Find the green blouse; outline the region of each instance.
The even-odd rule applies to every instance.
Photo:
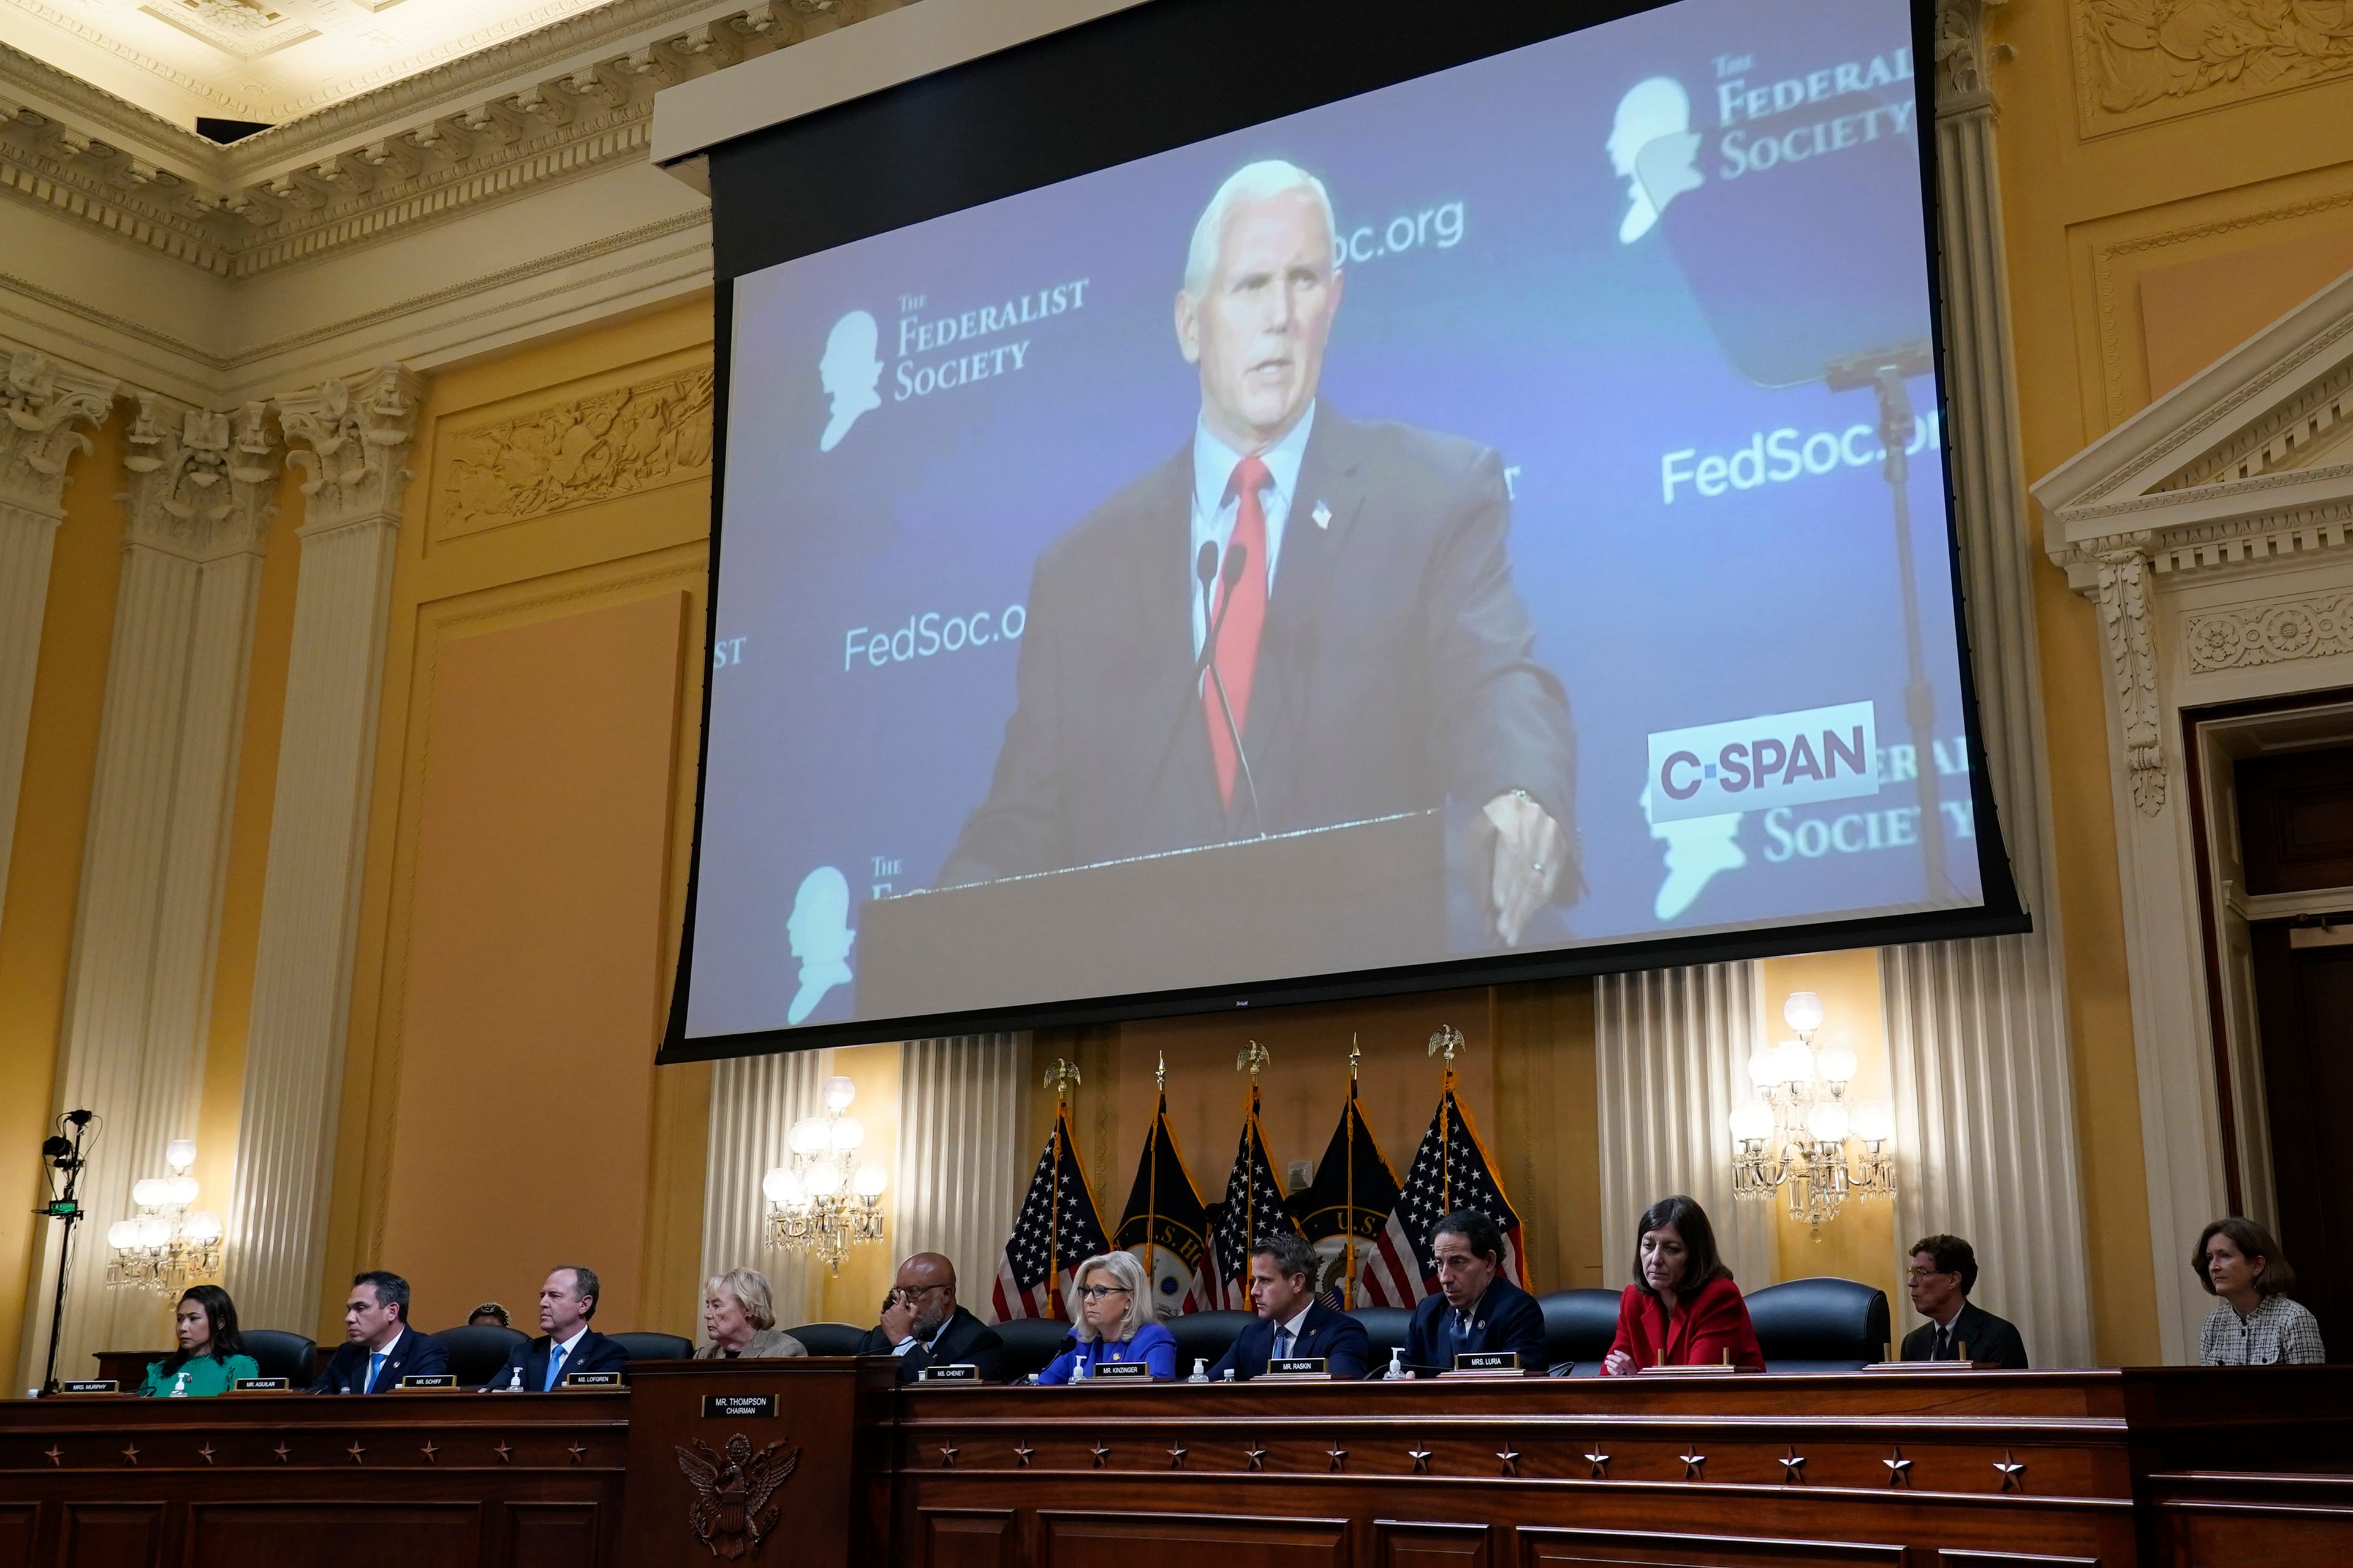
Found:
[[[163,1372],[163,1360],[149,1363],[139,1394],[149,1397],[168,1396],[183,1371],[186,1373],[185,1394],[191,1396],[212,1396],[228,1392],[237,1379],[259,1377],[258,1363],[248,1355],[235,1355],[224,1361],[208,1356],[189,1359],[170,1374]]]

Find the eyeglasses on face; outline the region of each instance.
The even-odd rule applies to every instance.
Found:
[[[1127,1288],[1119,1286],[1088,1285],[1080,1288],[1079,1295],[1091,1301],[1114,1294],[1129,1294]]]

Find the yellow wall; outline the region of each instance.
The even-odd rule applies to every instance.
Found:
[[[2031,0],[1989,10],[1992,30],[2010,57],[1993,72],[2026,478],[2038,479],[2147,404],[2152,396],[2309,293],[2353,234],[2353,80],[2318,81],[2291,31],[2261,50],[2263,69],[2198,74],[2127,26],[2101,25],[2087,0]],[[2105,1363],[2144,1363],[2158,1360],[2137,1085],[2124,947],[2105,703],[2105,659],[2092,608],[2047,562],[2038,566],[2035,595],[2084,1182],[2096,1353]]]

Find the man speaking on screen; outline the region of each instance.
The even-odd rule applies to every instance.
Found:
[[[1354,422],[1317,399],[1325,347],[1344,294],[1331,202],[1321,182],[1288,162],[1251,163],[1224,182],[1198,221],[1175,309],[1176,338],[1202,393],[1196,431],[1170,460],[1105,501],[1048,548],[1035,568],[1011,715],[987,798],[970,816],[937,881],[951,886],[1455,805],[1468,813],[1471,875],[1493,939],[1515,944],[1537,910],[1576,896],[1572,728],[1561,683],[1535,660],[1534,629],[1513,585],[1505,545],[1510,506],[1500,457],[1475,443],[1394,424]]]

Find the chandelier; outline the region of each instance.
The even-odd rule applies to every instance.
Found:
[[[842,1257],[851,1244],[882,1241],[886,1218],[880,1200],[888,1178],[881,1164],[857,1160],[866,1132],[860,1120],[846,1113],[855,1098],[855,1085],[846,1077],[828,1078],[823,1090],[824,1114],[797,1121],[787,1135],[792,1163],[768,1170],[761,1185],[770,1205],[766,1217],[766,1237],[769,1247],[812,1252],[838,1276]]]
[[[1893,1107],[1883,1102],[1852,1103],[1848,1094],[1858,1066],[1854,1051],[1840,1044],[1816,1049],[1813,1042],[1825,1013],[1817,994],[1799,991],[1785,1003],[1784,1018],[1798,1037],[1755,1051],[1746,1065],[1756,1096],[1735,1109],[1728,1121],[1735,1145],[1734,1192],[1740,1200],[1766,1200],[1778,1189],[1786,1194],[1789,1216],[1806,1222],[1818,1236],[1821,1226],[1837,1216],[1847,1196],[1892,1197],[1895,1191]]]
[[[110,1226],[106,1237],[115,1255],[107,1271],[107,1284],[144,1289],[166,1294],[176,1292],[190,1283],[217,1276],[220,1269],[224,1227],[219,1215],[208,1210],[188,1212],[200,1193],[196,1180],[186,1173],[197,1155],[193,1141],[181,1139],[167,1145],[166,1163],[173,1173],[167,1177],[149,1177],[133,1184],[132,1197],[141,1213]]]

